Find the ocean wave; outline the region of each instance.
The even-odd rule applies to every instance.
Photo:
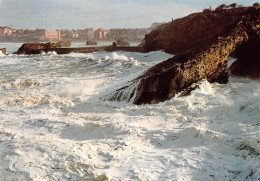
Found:
[[[234,180],[257,180],[259,176],[259,157],[260,81],[231,76],[227,84],[210,83],[203,80],[194,85],[195,89],[187,96],[176,96],[169,100],[158,104],[137,106],[131,103],[139,83],[127,84],[152,66],[172,56],[163,52],[136,53],[130,52],[98,52],[89,54],[83,54],[73,53],[65,55],[46,54],[38,55],[12,55],[0,57],[0,163],[0,181],[4,178],[11,180],[107,180]],[[117,94],[111,94],[125,85],[129,85],[128,89]],[[112,98],[121,102],[107,100]]]

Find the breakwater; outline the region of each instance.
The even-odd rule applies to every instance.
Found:
[[[111,52],[114,51],[118,51],[135,52],[144,52],[144,49],[141,47],[133,47],[127,46],[123,47],[109,46],[102,46],[100,47],[78,47],[60,48],[53,48],[43,49],[43,51],[47,52],[54,51],[58,54],[66,54],[74,52],[77,53],[89,53],[105,51]]]

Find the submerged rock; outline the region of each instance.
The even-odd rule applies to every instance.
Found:
[[[130,82],[129,85],[115,91],[109,98],[109,100],[122,100],[122,96],[124,96],[126,101],[131,101],[136,104],[158,103],[169,99],[177,93],[189,88],[192,84],[204,79],[208,80],[210,82],[227,83],[228,79],[228,69],[227,64],[229,55],[240,45],[241,45],[249,39],[248,28],[253,20],[249,17],[245,17],[237,23],[221,38],[215,41],[206,48],[189,51],[186,53],[179,54],[165,61],[154,66],[141,76]],[[129,96],[125,96],[124,90],[127,91]],[[133,85],[137,85],[135,89],[133,89]],[[132,89],[132,92],[128,91]]]

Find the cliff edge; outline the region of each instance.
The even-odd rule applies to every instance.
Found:
[[[258,77],[260,73],[259,60],[259,7],[244,7],[246,8],[224,9],[218,12],[204,12],[191,15],[162,26],[158,29],[152,32],[146,36],[144,47],[146,51],[159,50],[163,50],[169,53],[178,53],[174,57],[169,59],[154,66],[141,76],[131,81],[125,86],[117,90],[109,96],[108,100],[126,101],[130,101],[136,104],[147,104],[156,103],[168,100],[177,93],[188,89],[192,84],[204,79],[210,82],[228,83],[228,69],[227,65],[229,56],[232,55],[238,58],[231,71],[241,75],[241,70],[243,70],[244,75]],[[231,18],[226,19],[227,15],[232,15]],[[214,19],[219,19],[214,25]],[[125,92],[129,92],[127,97]],[[237,13],[236,17],[233,13]],[[246,63],[247,67],[243,67]],[[250,56],[246,56],[250,53]]]
[[[236,23],[240,21],[244,17],[249,15],[251,23],[247,27],[247,32],[249,36],[249,39],[238,47],[230,56],[237,58],[237,60],[230,69],[232,74],[242,76],[247,76],[253,78],[260,78],[260,55],[259,51],[260,33],[259,21],[260,13],[260,7],[258,3],[256,3],[250,7],[238,7],[230,5],[230,6],[221,5],[213,11],[206,9],[202,12],[192,14],[183,18],[178,19],[160,26],[155,30],[145,36],[143,47],[145,51],[149,52],[150,51],[163,50],[168,53],[175,54],[201,49],[204,49],[219,39],[226,36],[229,31],[234,27]]]

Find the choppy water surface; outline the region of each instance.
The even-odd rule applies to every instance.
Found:
[[[163,52],[137,53],[118,52],[110,53],[104,52],[88,54],[73,53],[66,55],[58,55],[54,53],[28,56],[22,55],[0,55],[0,181],[19,180],[151,180],[219,180],[223,181],[236,180],[258,180],[260,176],[260,148],[259,144],[260,122],[260,81],[244,78],[230,77],[227,85],[212,84],[202,80],[199,84],[199,88],[186,97],[176,97],[166,102],[153,105],[138,106],[125,102],[115,102],[103,101],[112,91],[139,75],[153,65],[172,56]],[[0,44],[10,52],[16,51],[21,44]]]

